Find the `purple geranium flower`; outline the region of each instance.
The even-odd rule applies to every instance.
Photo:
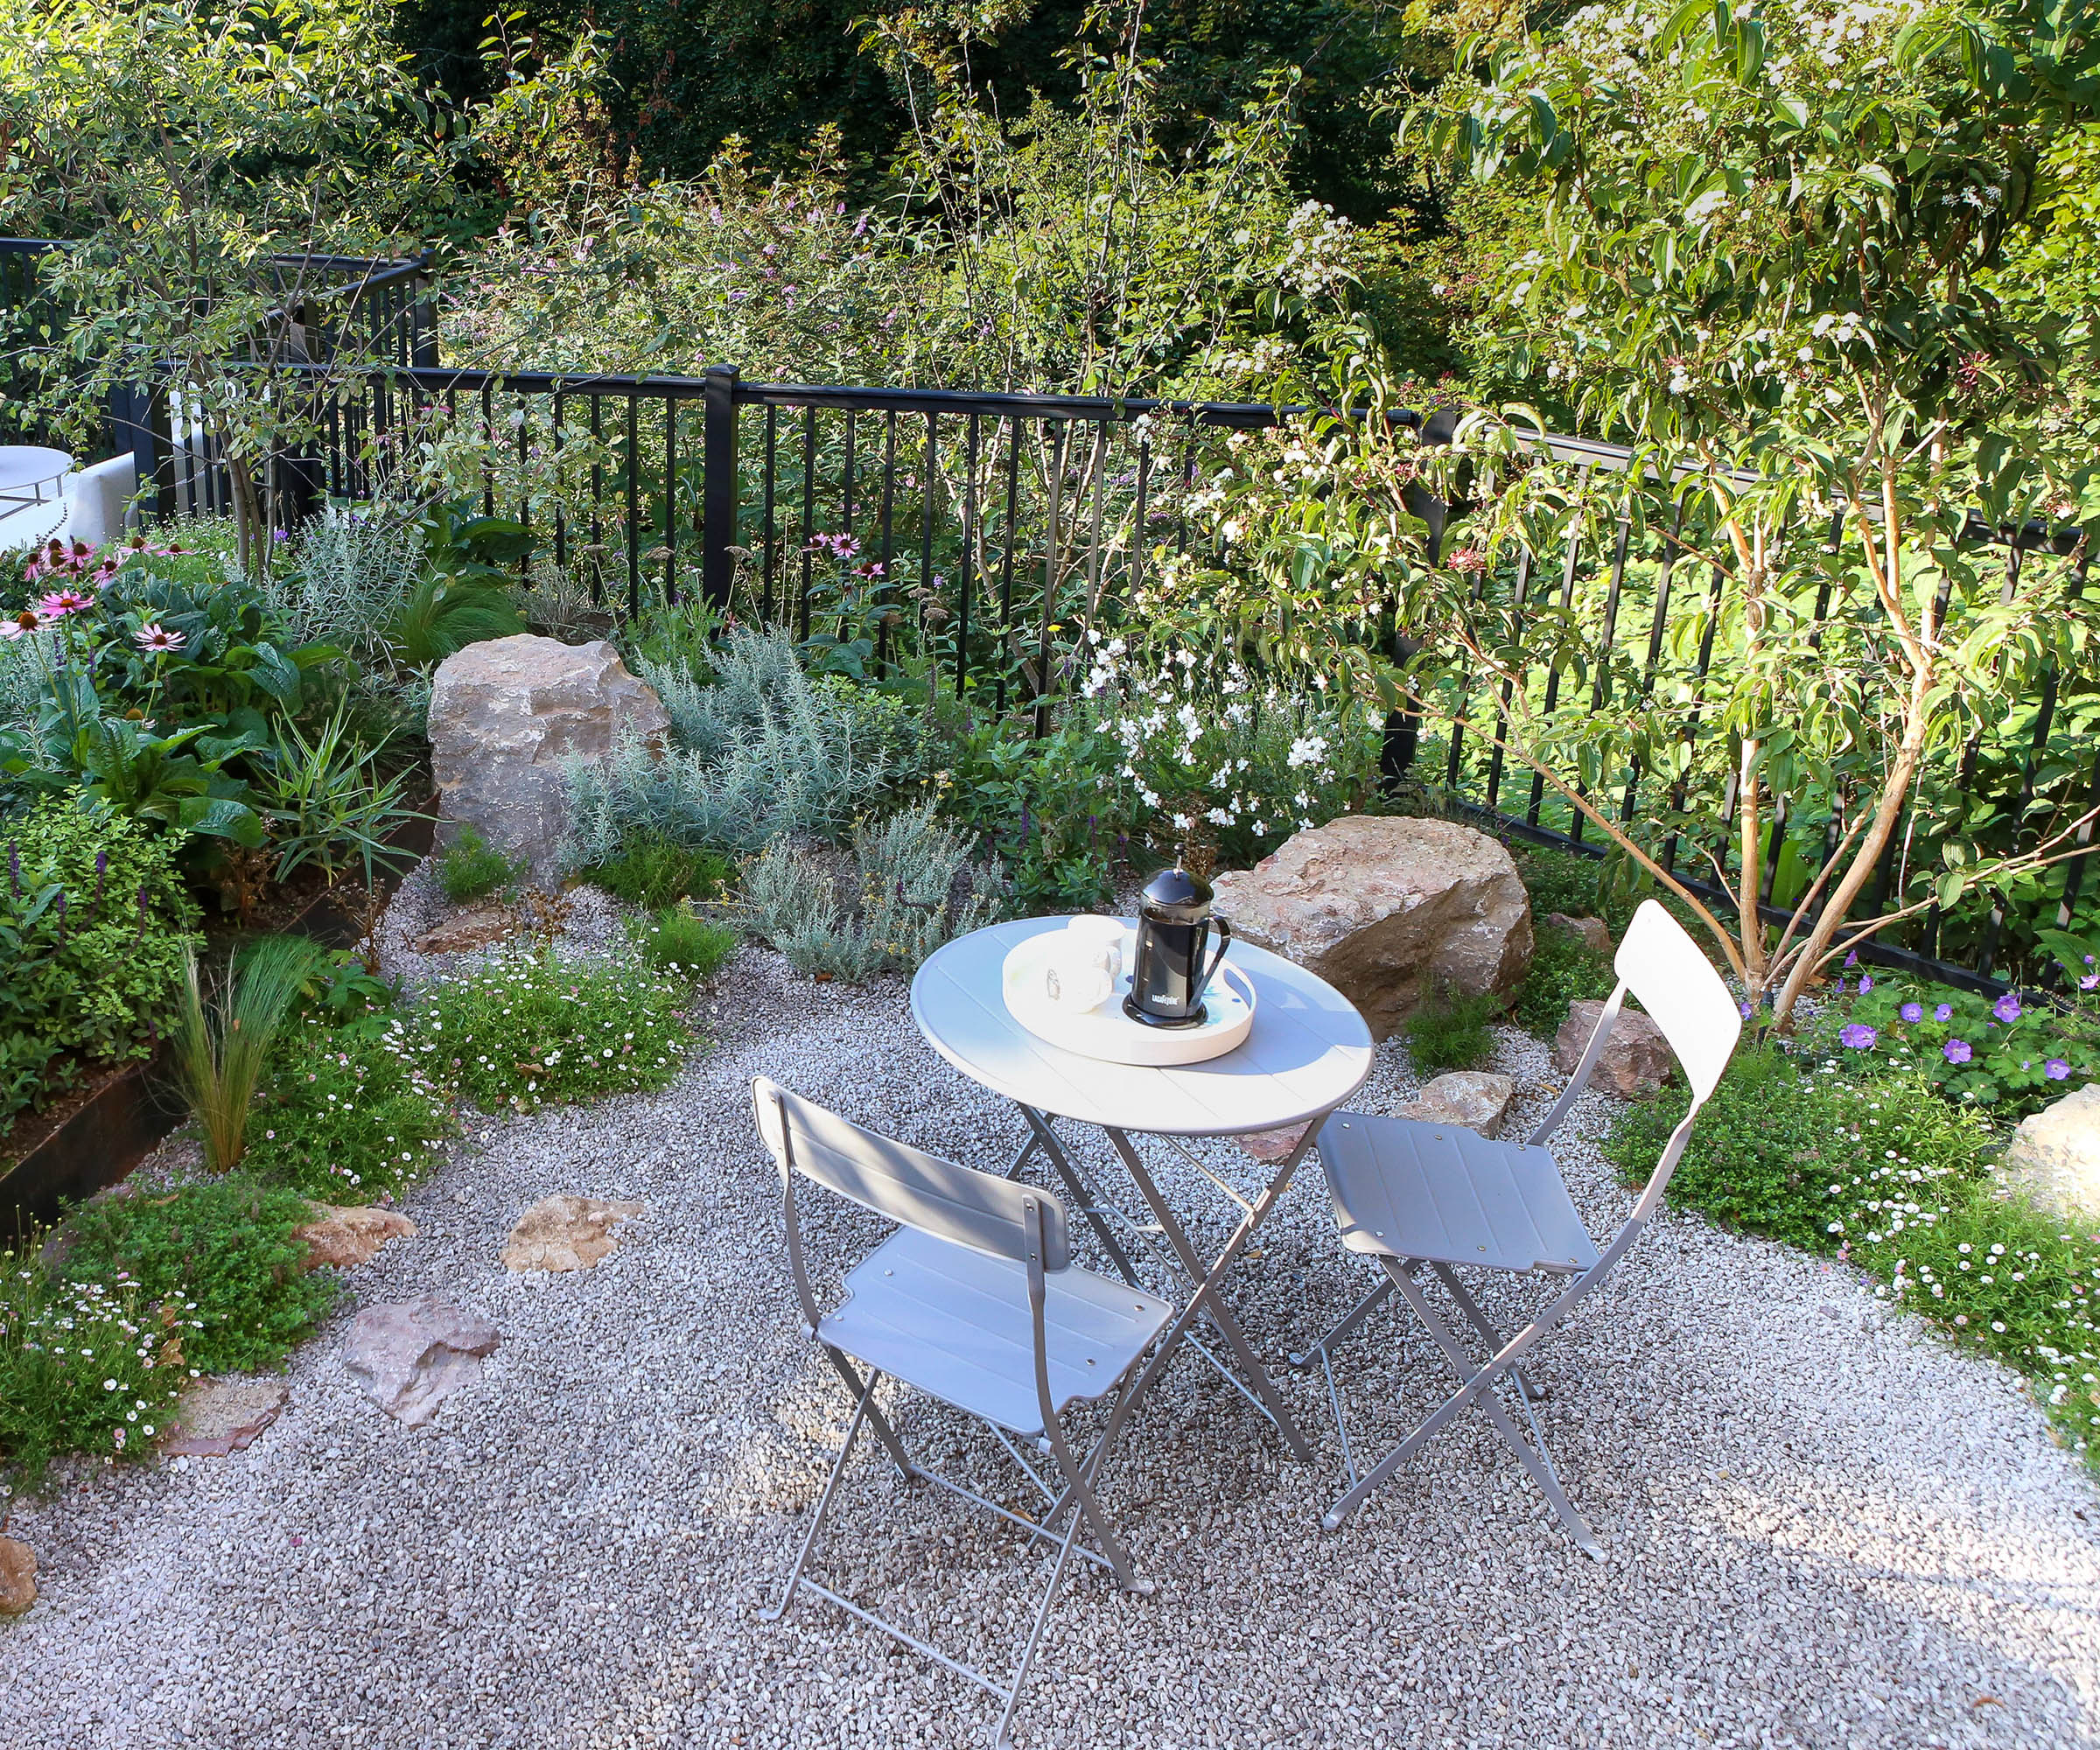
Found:
[[[1858,964],[1858,956],[1856,950],[1848,953],[1844,963],[1844,968],[1849,969]]]
[[[1866,994],[1872,990],[1873,983],[1871,976],[1862,974],[1858,982],[1858,990],[1860,994]]]
[[[1993,1005],[1993,1013],[1998,1020],[2009,1024],[2019,1019],[2022,1012],[2017,994],[2007,992],[1998,998]]]
[[[2071,1068],[2067,1060],[2058,1058],[2052,1058],[2046,1060],[2044,1068],[2045,1077],[2052,1081],[2061,1081],[2068,1078]]]
[[[1900,1012],[1900,1018],[1907,1023],[1915,1024],[1922,1020],[1923,1015],[1922,1006],[1915,1001],[1903,1004]]]
[[[1949,1039],[1942,1046],[1942,1054],[1948,1063],[1958,1065],[1970,1061],[1973,1056],[1972,1049],[1967,1041],[1958,1039]]]
[[[1950,1004],[1943,1003],[1936,1006],[1935,1012],[1935,1020],[1944,1024],[1951,1018],[1953,1011]]]
[[[1861,1050],[1871,1048],[1877,1041],[1878,1032],[1874,1026],[1855,1022],[1848,1024],[1839,1031],[1839,1043],[1848,1049]]]

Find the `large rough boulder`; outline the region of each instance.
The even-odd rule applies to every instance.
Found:
[[[2060,1219],[2100,1222],[2100,1083],[2092,1083],[2074,1092],[2020,1122],[1997,1171],[2001,1186],[2032,1198],[2040,1208]]]
[[[1447,820],[1349,816],[1295,835],[1251,871],[1226,872],[1215,879],[1215,904],[1238,936],[1282,954],[1341,990],[1362,1012],[1375,1038],[1388,1037],[1436,986],[1459,996],[1506,995],[1521,981],[1532,956],[1533,935],[1529,898],[1506,848],[1476,830]]]
[[[1649,1017],[1638,1012],[1621,1009],[1593,1070],[1590,1085],[1627,1100],[1648,1098],[1670,1080],[1675,1067],[1675,1055],[1662,1029]],[[1552,1060],[1555,1069],[1564,1076],[1574,1074],[1601,1017],[1605,1004],[1595,1000],[1574,1000],[1554,1040]]]
[[[470,645],[443,662],[435,676],[428,720],[433,766],[448,823],[473,826],[491,845],[508,855],[524,858],[536,884],[550,886],[559,872],[559,850],[569,813],[564,766],[572,757],[602,760],[626,733],[660,743],[668,718],[653,690],[629,672],[612,645],[601,640],[573,646],[536,635],[521,634]]]
[[[367,1306],[358,1313],[344,1348],[344,1366],[382,1410],[408,1426],[428,1424],[446,1396],[480,1377],[483,1358],[494,1352],[500,1340],[495,1326],[466,1313],[432,1294],[409,1302]]]

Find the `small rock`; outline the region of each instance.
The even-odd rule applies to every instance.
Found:
[[[1357,1007],[1376,1039],[1383,1040],[1436,989],[1460,997],[1507,995],[1522,980],[1535,943],[1529,897],[1507,848],[1485,834],[1456,822],[1419,818],[1348,816],[1294,835],[1252,871],[1223,872],[1214,884],[1216,909],[1228,918],[1236,936],[1283,955],[1333,984]]]
[[[223,1456],[244,1449],[276,1418],[290,1396],[288,1388],[282,1381],[265,1379],[216,1378],[196,1382],[185,1391],[177,1409],[177,1419],[162,1450],[169,1455],[187,1457]]]
[[[1549,926],[1576,935],[1594,953],[1608,958],[1613,953],[1614,946],[1608,927],[1602,919],[1595,917],[1576,917],[1554,912],[1546,920]]]
[[[1255,1159],[1272,1164],[1281,1163],[1297,1147],[1308,1127],[1305,1123],[1281,1128],[1243,1134],[1234,1138],[1239,1147]]]
[[[414,938],[411,945],[419,955],[443,955],[462,952],[508,940],[519,933],[521,925],[518,914],[507,906],[491,904],[470,907]]]
[[[424,1295],[413,1301],[368,1306],[359,1312],[344,1347],[344,1366],[383,1410],[409,1427],[428,1424],[446,1396],[480,1377],[482,1358],[494,1351],[501,1338],[494,1325],[469,1315],[435,1295]]]
[[[526,1211],[514,1228],[500,1255],[507,1269],[515,1273],[533,1270],[564,1272],[592,1268],[616,1247],[618,1225],[646,1212],[640,1202],[609,1201],[563,1194],[549,1197]]]
[[[1512,1078],[1488,1072],[1458,1071],[1439,1075],[1421,1088],[1415,1099],[1399,1109],[1402,1116],[1434,1124],[1470,1128],[1487,1138],[1500,1136],[1516,1089]]]
[[[36,1580],[36,1557],[28,1545],[13,1537],[0,1536],[0,1615],[18,1615],[27,1611],[38,1597]]]
[[[1996,1172],[2001,1186],[2032,1199],[2038,1208],[2062,1220],[2100,1221],[2100,1084],[2092,1082],[2024,1119],[2017,1128]]]
[[[1655,1094],[1674,1074],[1675,1057],[1662,1032],[1649,1017],[1635,1012],[1621,1010],[1593,1072],[1591,1084],[1623,1099],[1642,1099]],[[1605,1004],[1595,1000],[1572,1001],[1567,1017],[1556,1035],[1553,1048],[1553,1065],[1561,1074],[1573,1074],[1601,1016]]]
[[[327,1266],[347,1270],[364,1264],[392,1239],[414,1237],[417,1230],[411,1221],[396,1212],[361,1207],[340,1208],[316,1203],[316,1219],[295,1230],[294,1236],[307,1247],[306,1270]]]

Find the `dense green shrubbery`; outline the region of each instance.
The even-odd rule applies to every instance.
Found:
[[[436,1047],[427,1060],[434,1074],[455,1078],[461,1089],[486,1110],[508,1105],[521,1110],[662,1088],[676,1075],[694,1034],[682,1007],[682,988],[639,965],[587,966],[567,963],[542,950],[500,956],[468,973],[438,980],[430,989],[416,1025]]]
[[[1600,1000],[1608,996],[1617,982],[1611,958],[1598,953],[1573,933],[1548,925],[1534,903],[1534,956],[1513,1001],[1512,1014],[1518,1023],[1535,1034],[1550,1039],[1565,1019],[1570,1004],[1578,1000]]]
[[[1444,990],[1433,990],[1402,1026],[1410,1060],[1419,1075],[1426,1078],[1449,1071],[1474,1068],[1492,1054],[1494,1042],[1488,1026],[1502,1006],[1494,996],[1464,997]]]
[[[98,1200],[72,1214],[65,1268],[69,1275],[104,1284],[135,1283],[144,1303],[181,1301],[198,1321],[184,1345],[191,1363],[206,1372],[275,1368],[332,1307],[340,1288],[333,1272],[304,1270],[305,1250],[292,1232],[312,1218],[306,1200],[290,1189],[264,1187],[244,1174],[228,1174],[156,1195],[143,1189]]]
[[[397,1192],[433,1164],[444,1140],[455,1130],[448,1075],[433,1074],[439,1042],[429,1033],[410,1031],[399,1017],[374,1013],[338,1026],[312,1017],[280,1044],[249,1128],[244,1166],[259,1178],[291,1187],[317,1200],[340,1205],[365,1203]]]
[[[64,799],[52,797],[0,828],[0,1119],[71,1084],[84,1060],[144,1058],[177,1012],[197,912],[177,873],[170,839],[136,821],[92,814]]]
[[[1877,1278],[1876,1294],[1931,1320],[1956,1340],[1998,1356],[2026,1375],[2052,1417],[2080,1450],[2100,1451],[2100,1397],[2092,1378],[2100,1357],[2092,1311],[2100,1293],[2100,1237],[2076,1233],[2020,1200],[1998,1197],[1987,1170],[1992,1136],[1979,1116],[1930,1096],[1914,1077],[1898,1074],[1852,1083],[1831,1068],[1806,1072],[1776,1049],[1746,1047],[1738,1054],[1699,1119],[1670,1188],[1670,1200],[1731,1226],[1838,1256]],[[1604,1151],[1630,1184],[1645,1180],[1689,1101],[1687,1091],[1675,1087],[1620,1116]]]
[[[52,1460],[74,1451],[130,1460],[145,1457],[168,1423],[182,1387],[200,1371],[189,1354],[201,1325],[197,1308],[179,1289],[157,1296],[122,1278],[106,1283],[50,1264],[32,1242],[18,1250],[0,1250],[0,1476],[34,1488]]]

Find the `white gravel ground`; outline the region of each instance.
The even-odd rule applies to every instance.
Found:
[[[1011,1158],[1018,1121],[922,1046],[896,983],[861,993],[790,982],[774,957],[746,949],[717,993],[718,1046],[663,1096],[485,1123],[406,1206],[422,1231],[355,1276],[349,1306],[441,1290],[505,1334],[484,1379],[416,1432],[387,1421],[344,1376],[340,1319],[294,1360],[290,1407],[244,1454],[139,1470],[81,1469],[14,1522],[43,1560],[43,1600],[0,1633],[0,1746],[949,1746],[983,1743],[994,1712],[980,1694],[823,1606],[761,1623],[845,1417],[842,1390],[800,1334],[778,1234],[777,1187],[752,1138],[746,1082],[761,1070],[858,1118],[989,1167]],[[2008,1375],[1882,1315],[1857,1278],[1802,1255],[1670,1217],[1542,1359],[1545,1423],[1572,1492],[1610,1550],[1601,1566],[1576,1553],[1481,1418],[1466,1418],[1334,1537],[1316,1530],[1340,1474],[1331,1429],[1317,1466],[1295,1466],[1244,1403],[1186,1354],[1130,1429],[1106,1491],[1158,1595],[1128,1599],[1082,1570],[1060,1600],[1015,1730],[1021,1746],[2070,1746],[2100,1741],[2100,1499]],[[820,1572],[850,1593],[902,1612],[965,1656],[1001,1661],[1042,1569],[953,1499],[900,1489],[869,1455],[856,1469]],[[1273,1357],[1302,1345],[1358,1291],[1309,1169],[1278,1212],[1235,1295],[1256,1348]],[[645,1200],[651,1213],[594,1273],[543,1280],[507,1277],[497,1248],[522,1208],[557,1191]],[[1384,1317],[1347,1356],[1354,1432],[1388,1444],[1434,1402],[1446,1378],[1427,1346]],[[907,1440],[1020,1502],[982,1438],[923,1402],[903,1411]],[[1628,1199],[1580,1139],[1561,1156],[1593,1228],[1616,1222]],[[1508,1032],[1501,1065],[1523,1081],[1522,1120],[1545,1101],[1544,1052]],[[1396,1047],[1357,1103],[1390,1110],[1412,1082]],[[1170,1167],[1162,1176],[1222,1234],[1224,1200]],[[872,1230],[853,1218],[820,1224],[835,1256],[858,1255]],[[1285,1381],[1305,1419],[1326,1427],[1317,1375]],[[1578,1110],[1584,1136],[1609,1116],[1600,1096]]]

